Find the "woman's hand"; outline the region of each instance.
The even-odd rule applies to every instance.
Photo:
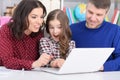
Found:
[[[52,61],[51,60],[50,66],[56,68],[60,68],[63,64],[65,60],[63,59],[58,58],[60,59],[56,59]]]
[[[49,63],[49,61],[54,57],[46,53],[42,53],[38,60],[37,59],[34,63],[33,61],[32,68],[36,68],[39,67],[44,66]]]

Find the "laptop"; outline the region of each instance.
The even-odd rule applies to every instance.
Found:
[[[76,48],[72,49],[72,50],[70,54],[69,54],[61,68],[55,68],[41,67],[40,70],[46,72],[57,74],[68,74],[79,73],[94,72],[99,71],[99,70],[103,65],[108,58],[111,54],[113,52],[114,48]]]

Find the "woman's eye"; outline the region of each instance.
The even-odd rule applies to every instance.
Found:
[[[44,18],[44,16],[39,17],[42,18]]]
[[[32,18],[37,18],[33,16]]]

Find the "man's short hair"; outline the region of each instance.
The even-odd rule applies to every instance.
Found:
[[[109,9],[111,4],[111,0],[89,0],[88,2],[92,3],[96,8]]]

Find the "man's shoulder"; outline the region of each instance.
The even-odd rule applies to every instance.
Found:
[[[102,23],[112,26],[117,26],[118,28],[118,25],[116,24],[114,24],[110,22],[105,21]]]
[[[86,23],[86,21],[80,21],[82,22],[77,22],[70,25],[70,26],[77,25],[81,25]]]
[[[105,25],[103,26],[110,27],[111,29],[115,29],[120,28],[120,26],[116,24],[112,24],[114,23],[104,21],[103,25],[104,23]]]
[[[105,24],[106,30],[108,30],[112,33],[115,34],[113,33],[117,34],[120,34],[120,26],[116,24],[114,24],[110,22],[106,22],[106,26]]]
[[[81,26],[85,26],[86,21],[81,21],[83,22],[77,22],[70,25],[70,28],[81,27]]]

